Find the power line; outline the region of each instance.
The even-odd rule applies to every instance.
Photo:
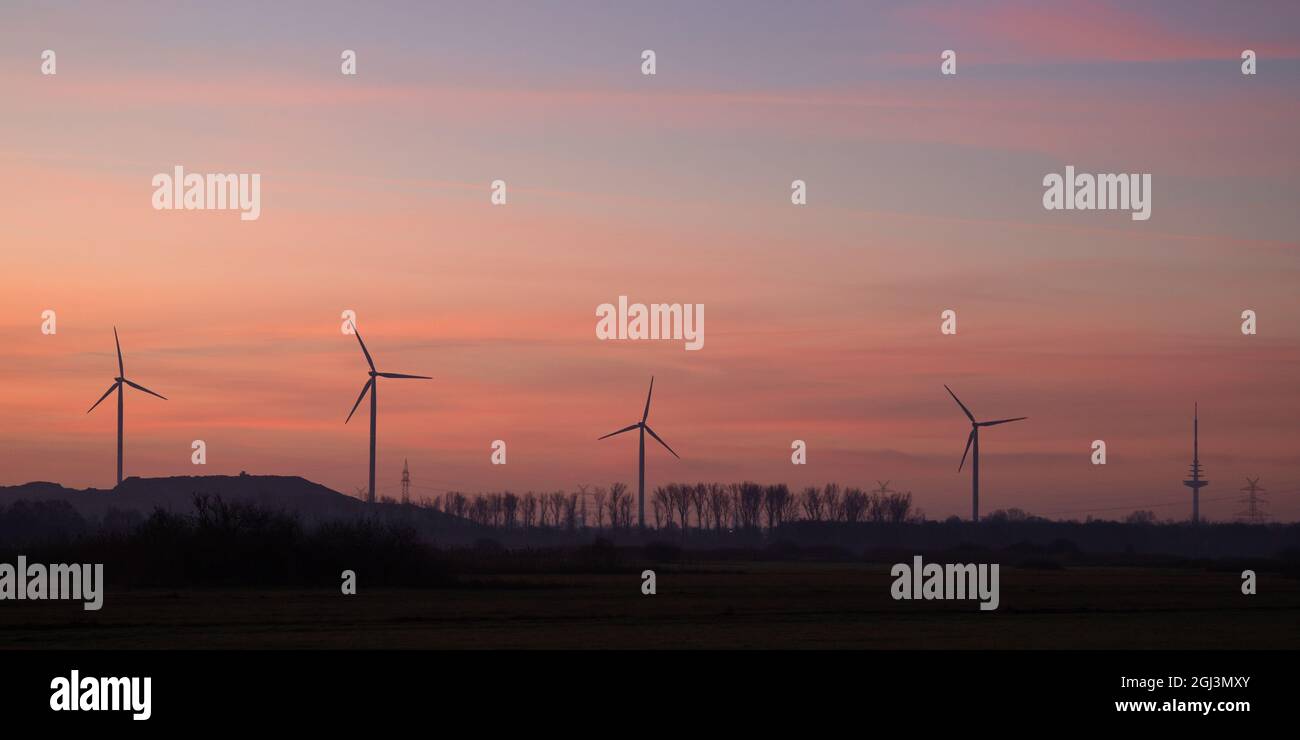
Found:
[[[1186,501],[1181,499],[1172,501],[1156,503],[1134,504],[1104,508],[1079,509],[1071,510],[1063,510],[1044,512],[1045,515],[1053,515],[1077,513],[1089,513],[1126,510],[1136,510],[1144,508],[1155,508],[1173,506],[1186,505]],[[1208,502],[1234,500],[1234,498],[1226,497],[1222,498],[1204,499]]]
[[[1257,524],[1267,520],[1267,515],[1263,510],[1263,505],[1267,503],[1266,497],[1259,495],[1267,490],[1258,485],[1260,479],[1257,477],[1253,479],[1247,477],[1247,485],[1239,490],[1245,494],[1240,501],[1246,505],[1246,510],[1238,513],[1239,520]]]
[[[404,505],[410,503],[410,493],[411,481],[409,467],[409,461],[404,459],[404,464],[401,481],[401,500]]]

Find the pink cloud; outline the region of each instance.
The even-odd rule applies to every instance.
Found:
[[[1237,60],[1243,47],[1239,38],[1215,35],[1179,27],[1176,19],[1157,19],[1116,3],[1050,3],[1018,1],[1014,2],[950,4],[942,7],[930,5],[905,8],[900,15],[911,22],[934,25],[973,43],[970,60],[991,62],[1085,61],[1146,62],[1209,59]],[[1300,45],[1288,41],[1252,46],[1258,52],[1274,58],[1300,58]],[[1241,5],[1239,12],[1250,12],[1250,8]]]

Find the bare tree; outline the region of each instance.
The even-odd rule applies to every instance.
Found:
[[[797,496],[787,488],[784,498],[784,503],[779,515],[781,523],[797,521],[799,517],[800,508]]]
[[[721,531],[725,522],[729,522],[731,500],[724,485],[712,483],[708,485],[707,495],[710,515],[713,521],[715,531]]]
[[[708,508],[707,496],[708,488],[706,484],[701,482],[695,485],[691,493],[691,497],[692,505],[695,511],[697,529],[698,528],[702,530],[707,527],[706,518],[706,512]]]
[[[616,482],[610,485],[609,496],[609,509],[611,529],[616,529],[622,524],[621,513],[624,508],[624,499],[628,498],[628,489],[626,484],[620,482]],[[630,503],[628,507],[630,510]]]
[[[912,507],[912,496],[910,492],[904,493],[894,492],[886,497],[884,505],[885,515],[885,521],[896,524],[905,522],[910,519]]]
[[[566,528],[571,532],[576,530],[578,523],[578,508],[580,499],[579,494],[570,494],[563,500],[564,512],[564,523]]]
[[[1146,525],[1154,524],[1157,519],[1153,511],[1147,510],[1136,510],[1126,517],[1124,521],[1129,524]]]
[[[519,497],[514,494],[507,491],[503,496],[502,502],[504,527],[513,528],[517,525],[517,514],[519,503]]]
[[[840,489],[838,484],[834,483],[829,483],[823,488],[822,498],[824,514],[827,521],[841,521],[843,518],[843,512]]]
[[[565,508],[566,494],[562,491],[551,492],[549,497],[551,506],[553,526],[557,528],[561,527],[564,521],[563,516]]]
[[[673,509],[671,501],[669,488],[660,485],[654,489],[651,496],[651,504],[655,529],[662,529],[665,525],[663,521],[664,516],[667,516],[666,527],[672,527],[672,513]],[[669,484],[670,488],[675,484]]]
[[[764,490],[763,503],[763,509],[766,514],[768,531],[774,530],[782,521],[782,516],[787,510],[789,504],[790,492],[786,484],[768,485]]]
[[[603,487],[596,487],[592,495],[596,520],[597,531],[603,530],[606,511],[606,500],[608,495],[606,491]]]
[[[856,523],[861,519],[868,505],[868,498],[862,490],[857,488],[849,488],[845,490],[841,506],[843,520],[850,523]]]
[[[500,493],[494,493],[489,495],[489,514],[492,527],[500,527],[504,525],[504,496]]]
[[[462,494],[458,492],[447,492],[445,500],[445,511],[457,517],[466,518],[468,513],[469,505],[468,499]]]
[[[619,518],[624,529],[630,529],[632,524],[632,519],[633,503],[630,495],[624,495],[619,502]]]
[[[907,518],[908,523],[917,524],[925,523],[927,519],[925,512],[921,507],[912,506]],[[906,494],[910,499],[912,494],[909,490]]]
[[[538,510],[538,500],[536,494],[530,491],[523,496],[521,508],[522,512],[523,526],[528,529],[534,528],[536,521]]]
[[[741,502],[742,498],[742,485],[739,483],[731,483],[727,485],[727,495],[729,502],[727,507],[730,513],[730,525],[731,529],[742,529],[742,519],[743,519]]]
[[[482,496],[476,496],[470,506],[470,519],[477,524],[485,526],[489,526],[488,505],[487,500]]]
[[[687,484],[675,484],[672,488],[672,502],[676,508],[684,541],[689,525],[689,513],[693,503],[694,486]]]
[[[548,524],[550,507],[548,494],[544,493],[537,494],[537,511],[538,513],[537,526],[544,529]]]
[[[799,503],[802,508],[805,520],[809,521],[820,522],[823,518],[823,500],[820,489],[815,486],[808,486],[802,492]]]
[[[757,528],[760,524],[760,517],[764,496],[764,488],[759,484],[752,482],[744,482],[737,485],[736,491],[737,495],[735,504],[739,526],[745,529]]]
[[[867,496],[864,508],[864,519],[871,522],[878,523],[884,522],[886,518],[886,503],[887,499],[878,492],[869,492]]]

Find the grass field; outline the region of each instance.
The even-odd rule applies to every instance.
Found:
[[[10,648],[786,648],[923,649],[927,648],[1240,649],[1300,649],[1300,581],[1261,573],[1258,595],[1241,595],[1238,573],[1214,571],[1140,568],[1002,569],[1000,609],[982,613],[975,602],[893,601],[886,565],[747,563],[704,568],[658,570],[658,594],[642,596],[639,574],[487,576],[459,588],[366,590],[363,572],[355,597],[330,590],[162,590],[108,591],[101,612],[83,612],[79,602],[5,602],[0,605],[0,647]]]

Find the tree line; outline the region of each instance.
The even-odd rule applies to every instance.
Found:
[[[671,483],[654,488],[647,496],[647,526],[659,530],[713,530],[771,530],[792,521],[904,523],[925,521],[924,512],[914,506],[911,493],[893,491],[884,486],[872,491],[830,483],[824,486],[808,486],[795,493],[785,484],[766,485],[748,481],[735,483]],[[626,483],[616,482],[607,487],[581,485],[574,491],[512,493],[508,491],[469,495],[453,491],[428,499],[417,505],[454,515],[487,527],[511,529],[529,528],[617,530],[633,528],[637,523],[636,500]]]

